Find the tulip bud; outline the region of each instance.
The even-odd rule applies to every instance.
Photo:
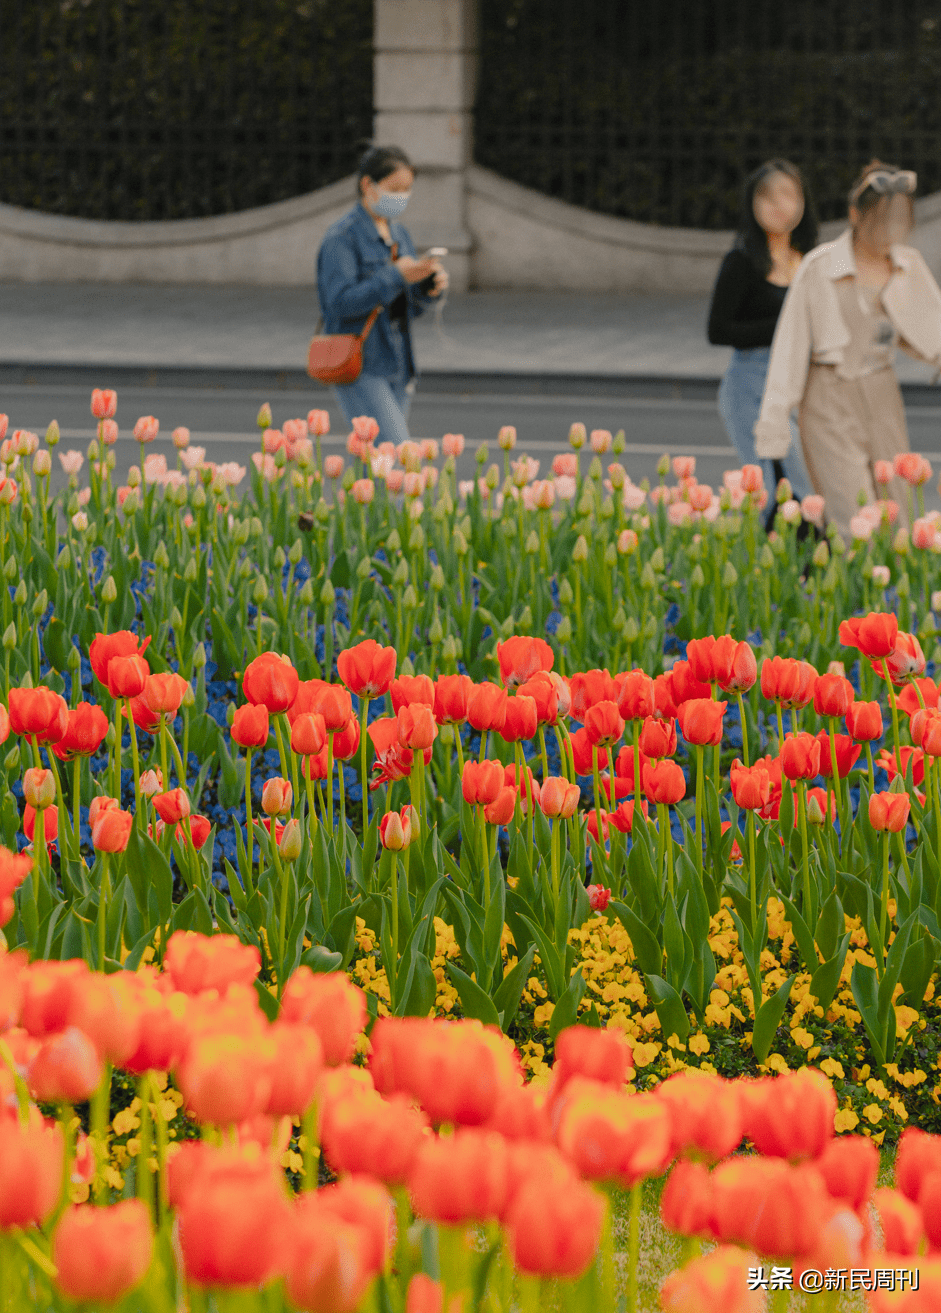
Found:
[[[496,489],[499,484],[500,476],[497,464],[492,464],[488,469],[485,479],[486,485],[492,490]]]
[[[162,773],[159,768],[154,769],[149,769],[140,776],[140,791],[142,795],[149,799],[163,791]]]
[[[457,660],[459,650],[457,641],[454,635],[449,633],[445,638],[442,645],[442,657],[445,662],[453,662]]]
[[[55,777],[49,769],[30,768],[25,771],[22,783],[23,793],[25,801],[37,811],[41,811],[54,803],[56,798]]]
[[[127,482],[129,487],[133,489],[139,487],[142,481],[142,477],[140,467],[136,465],[131,465],[129,469]]]
[[[115,732],[113,723],[110,723],[104,741],[109,750],[114,749],[115,739]]]
[[[540,543],[538,534],[534,531],[531,531],[526,540],[524,548],[526,554],[531,555],[537,555],[540,549]]]
[[[324,525],[329,522],[331,512],[329,506],[323,497],[320,497],[314,511],[315,517],[320,525]]]
[[[46,610],[48,605],[48,595],[47,591],[44,587],[34,600],[32,608],[33,617],[38,620],[42,617]]]
[[[47,450],[42,449],[37,451],[33,459],[33,472],[38,477],[45,477],[49,475],[51,471],[51,453]]]
[[[625,555],[630,555],[637,551],[639,544],[638,534],[633,529],[625,529],[619,534],[617,542],[617,548],[619,553]]]
[[[571,425],[569,433],[569,443],[574,450],[578,451],[583,447],[587,439],[586,426],[582,423],[575,422]]]
[[[259,409],[256,422],[258,427],[263,431],[272,426],[272,413],[270,404],[266,402]]]
[[[19,571],[19,567],[15,555],[10,554],[5,563],[3,570],[5,580],[9,585],[16,578]]]
[[[599,456],[594,456],[590,463],[588,472],[591,479],[596,481],[600,481],[602,476],[602,466]]]
[[[808,823],[819,826],[824,826],[826,818],[823,810],[817,797],[812,792],[807,800],[807,819]]]
[[[831,542],[831,550],[834,556],[839,556],[844,555],[846,551],[846,544],[844,538],[838,532],[833,535]]]
[[[17,640],[17,633],[15,623],[11,621],[5,630],[3,636],[3,646],[6,651],[11,651],[16,648]]]
[[[322,586],[320,594],[320,601],[322,605],[331,606],[335,603],[335,590],[333,585],[328,577]]]
[[[651,555],[649,562],[652,569],[658,573],[663,573],[665,570],[665,555],[662,546],[658,546]]]
[[[401,677],[408,678],[412,678],[415,673],[414,666],[410,657],[406,656],[399,664],[399,673]]]
[[[418,596],[413,584],[409,583],[402,595],[402,603],[405,608],[415,608],[418,604]]]
[[[571,641],[572,633],[572,627],[571,622],[568,616],[563,616],[557,627],[555,636],[559,643],[565,644]]]
[[[697,562],[690,574],[690,582],[691,586],[699,588],[704,586],[705,582],[705,576],[701,565]]]
[[[274,567],[278,572],[282,572],[287,559],[286,555],[282,546],[279,544],[274,553],[273,559]]]
[[[298,820],[292,817],[286,824],[283,831],[278,845],[281,856],[288,861],[296,861],[300,856],[302,844],[302,832]]]
[[[587,541],[584,535],[579,535],[576,540],[572,553],[572,558],[573,562],[581,562],[587,560],[588,556],[588,546]]]
[[[139,499],[136,490],[132,488],[127,495],[121,508],[125,516],[129,516],[137,511],[139,507]]]
[[[421,525],[415,523],[410,533],[408,543],[409,550],[415,552],[423,550],[425,542],[425,536]]]
[[[48,446],[54,448],[60,442],[60,429],[57,421],[53,419],[48,426],[45,435],[45,440]]]
[[[733,588],[738,583],[738,573],[731,561],[727,561],[723,569],[722,582],[724,588]]]
[[[8,773],[18,769],[20,762],[20,751],[19,746],[17,743],[9,750],[4,759],[4,768]]]
[[[246,581],[254,576],[254,568],[250,560],[244,559],[240,564],[238,573],[241,580]]]
[[[191,685],[187,685],[182,697],[181,703],[182,707],[191,708],[195,705],[195,694]]]
[[[294,541],[288,553],[288,560],[294,566],[299,564],[303,556],[303,544],[301,538],[297,537]]]
[[[571,605],[574,599],[574,594],[572,586],[567,577],[564,577],[559,585],[558,591],[560,608],[566,608]]]
[[[899,577],[896,583],[896,591],[899,597],[908,597],[911,591],[911,587],[909,577],[906,571]]]
[[[624,610],[623,605],[619,605],[612,620],[612,625],[616,633],[623,634],[627,624],[627,616]]]
[[[893,540],[893,550],[899,555],[906,555],[909,550],[909,538],[908,531],[904,528],[899,528]]]
[[[198,570],[196,558],[190,555],[183,572],[183,580],[189,583],[194,583],[198,576]]]
[[[647,591],[657,588],[657,582],[656,575],[653,569],[650,561],[645,563],[641,572],[640,582],[643,589]]]
[[[298,593],[298,599],[302,605],[308,607],[313,605],[314,595],[312,579],[308,578],[304,583]]]
[[[100,448],[97,440],[93,439],[89,444],[87,451],[87,456],[89,461],[96,462],[100,459]]]
[[[407,561],[403,558],[398,563],[392,575],[392,582],[398,586],[401,587],[408,583],[409,579],[409,569]]]
[[[182,628],[182,616],[175,604],[171,609],[169,616],[169,619],[171,627],[175,632]]]
[[[817,545],[814,551],[812,558],[814,564],[822,568],[828,564],[830,554],[828,545],[825,539],[820,541]]]
[[[666,477],[671,468],[671,460],[669,455],[665,453],[657,461],[656,472],[660,478]]]
[[[259,576],[254,583],[252,595],[254,603],[259,607],[267,600],[269,593],[267,582],[262,576]]]
[[[234,721],[236,710],[235,704],[232,701],[227,704],[226,717],[227,725],[231,728]]]
[[[758,562],[761,568],[766,569],[772,569],[775,563],[773,553],[766,542],[760,552],[758,558]]]
[[[430,588],[437,592],[441,591],[445,585],[445,579],[444,572],[440,564],[435,564],[430,572],[429,583]]]
[[[25,581],[21,579],[19,582],[15,591],[13,600],[15,605],[18,607],[24,607],[28,596]]]
[[[619,429],[614,436],[612,444],[612,452],[615,454],[622,454],[626,448],[626,437],[624,429]]]
[[[57,569],[67,570],[71,568],[72,562],[72,558],[71,551],[67,543],[60,552],[56,562]],[[87,515],[86,518],[86,526],[87,528]]]
[[[441,643],[443,636],[443,628],[439,617],[436,612],[428,631],[428,639],[433,644]]]

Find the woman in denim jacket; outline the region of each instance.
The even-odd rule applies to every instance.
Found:
[[[411,320],[447,289],[448,275],[437,258],[417,258],[408,230],[395,220],[406,208],[415,174],[405,153],[394,147],[372,147],[361,157],[358,174],[359,202],[327,231],[317,258],[317,287],[325,333],[360,333],[371,311],[379,304],[383,308],[364,345],[362,373],[356,382],[335,389],[347,421],[366,414],[379,423],[379,440],[399,443],[409,438],[408,419],[416,372],[410,332]]]

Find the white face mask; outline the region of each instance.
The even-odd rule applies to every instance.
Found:
[[[410,192],[397,192],[379,191],[376,199],[372,204],[372,208],[376,214],[388,219],[394,219],[403,213],[410,199]]]

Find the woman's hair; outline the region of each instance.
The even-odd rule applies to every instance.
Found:
[[[807,254],[818,242],[818,225],[815,208],[800,169],[788,160],[774,159],[764,163],[745,180],[742,196],[742,207],[739,228],[739,245],[764,277],[770,272],[772,264],[766,234],[754,214],[754,199],[774,175],[782,174],[792,179],[799,187],[803,195],[804,207],[800,221],[790,236],[791,245],[802,254]]]
[[[861,218],[875,208],[885,197],[885,193],[878,192],[870,186],[866,186],[858,195],[853,195],[869,175],[878,171],[890,173],[896,173],[900,171],[899,166],[874,158],[863,168],[854,180],[848,195],[848,204],[857,209]],[[908,199],[913,214],[913,199],[909,194]]]
[[[358,167],[357,186],[358,194],[362,195],[362,179],[367,178],[374,182],[378,182],[387,177],[403,166],[414,172],[414,167],[405,152],[396,146],[380,146],[370,145],[361,156]]]

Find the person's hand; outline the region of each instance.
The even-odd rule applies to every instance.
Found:
[[[440,264],[436,259],[430,258],[417,259],[409,256],[401,256],[394,263],[408,285],[414,285],[435,274],[441,268]]]
[[[431,297],[438,297],[446,291],[449,285],[449,277],[447,272],[442,265],[438,263],[435,271],[434,282],[428,294]]]

